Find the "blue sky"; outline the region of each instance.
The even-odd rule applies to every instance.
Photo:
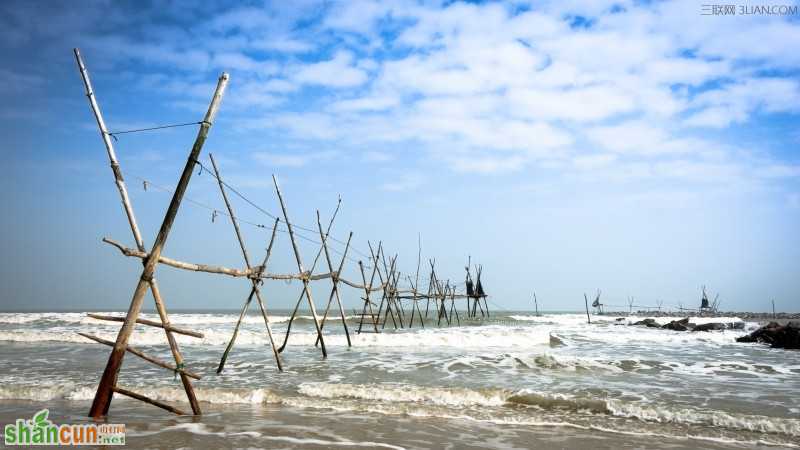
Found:
[[[481,263],[492,302],[507,309],[529,308],[534,289],[545,309],[581,309],[583,293],[602,288],[607,304],[623,304],[632,295],[638,304],[695,305],[702,284],[722,299],[722,308],[764,310],[774,298],[780,310],[800,310],[800,156],[800,51],[800,16],[703,16],[699,2],[631,2],[581,1],[486,3],[390,2],[159,3],[130,2],[3,2],[0,8],[2,154],[4,159],[0,305],[6,309],[127,308],[140,266],[99,241],[104,235],[134,246],[71,52],[80,46],[111,131],[200,120],[221,70],[231,73],[230,86],[203,154],[214,153],[226,180],[268,210],[279,213],[269,176],[276,173],[286,194],[292,221],[314,227],[317,207],[326,221],[340,194],[344,203],[332,233],[342,240],[352,229],[356,248],[366,253],[368,241],[383,240],[405,274],[415,271],[418,233],[422,236],[424,258],[435,257],[441,277],[461,281],[468,254]],[[116,146],[146,243],[152,243],[170,196],[156,189],[142,190],[141,177],[168,188],[174,186],[196,131],[190,127],[121,136]],[[186,203],[181,210],[164,254],[181,260],[242,267],[231,225],[223,219],[211,223],[211,211]],[[160,268],[158,274],[168,305],[174,308],[238,308],[249,290],[245,281]],[[211,176],[194,176],[187,196],[219,210],[225,208]],[[268,284],[268,303],[281,308],[294,303],[299,285]],[[287,237],[280,234],[271,271],[294,271]],[[243,225],[252,259],[260,260],[268,237],[262,229]],[[240,200],[234,201],[239,217],[257,224],[272,220]],[[300,247],[307,266],[317,250],[305,240]],[[322,282],[314,290],[321,304],[330,287]],[[357,306],[357,292],[346,291],[347,308]],[[347,278],[359,279],[354,264],[348,264]]]

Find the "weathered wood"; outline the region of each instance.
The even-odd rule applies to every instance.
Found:
[[[116,382],[125,352],[125,347],[132,332],[140,311],[145,294],[148,289],[166,241],[170,232],[184,195],[194,171],[193,170],[216,114],[230,76],[224,72],[220,77],[213,97],[199,130],[158,233],[145,264],[138,283],[134,291],[129,309],[126,316],[126,320],[121,328],[105,369],[102,376],[90,410],[90,416],[97,418],[107,415]]]
[[[301,257],[295,240],[291,222],[289,221],[287,211],[276,177],[272,176],[276,190],[287,227],[296,261],[299,272],[304,272]],[[320,347],[324,358],[328,356],[323,337],[312,296],[308,284],[309,280],[305,279],[303,281],[303,290],[308,301],[317,333],[320,343]]]
[[[172,325],[165,325],[162,323],[145,319],[138,318],[135,323],[161,328],[172,332],[197,338],[204,338],[204,334],[197,332],[176,327]],[[125,317],[101,315],[92,313],[87,313],[87,316],[99,320],[120,322],[124,322]]]
[[[128,221],[138,248],[144,252],[145,246],[134,215],[133,210],[127,191],[121,169],[116,158],[115,151],[94,94],[89,76],[82,59],[79,50],[75,48],[74,53],[85,87],[87,97],[101,133],[115,180]],[[155,278],[151,277],[148,283],[153,296],[157,311],[164,327],[166,336],[175,361],[178,366],[183,365],[183,359],[173,335],[169,329],[170,323],[158,285]],[[194,414],[202,414],[191,383],[185,375],[181,373],[181,379]],[[106,389],[107,400],[102,414],[107,413],[112,393]],[[94,416],[100,413],[101,408],[95,408],[93,401]],[[133,312],[134,308],[132,303],[129,313]],[[117,353],[121,359],[124,353]]]
[[[224,351],[217,369],[216,372],[218,374],[222,373],[229,354],[233,347],[236,339],[238,335],[241,324],[249,308],[249,306],[255,293],[255,289],[251,289],[250,293],[242,308],[231,338]]]
[[[287,325],[285,336],[283,344],[279,347],[278,351],[283,352],[286,348],[294,320],[299,310],[299,307],[305,295],[305,289],[299,295],[292,313],[289,318]],[[340,198],[329,222],[326,232],[326,236],[329,234],[333,223],[338,213],[341,203],[341,198]],[[315,269],[323,250],[321,246],[309,270],[309,273]]]
[[[335,296],[339,309],[342,323],[346,336],[348,347],[352,346],[347,326],[345,314],[341,302],[338,289],[338,277],[332,277],[332,289],[321,321],[320,328],[324,328],[325,323],[333,297]],[[326,233],[323,233],[319,211],[320,210],[316,210],[318,229],[327,264],[330,272],[333,273],[333,266],[327,246],[327,238]],[[351,232],[348,237],[348,239],[338,267],[337,273],[341,273],[347,254],[353,233]],[[316,339],[315,345],[319,344],[319,339]]]
[[[217,374],[219,374],[223,371],[225,363],[238,335],[239,329],[255,293],[255,288],[251,287],[250,293],[241,311],[231,338],[224,352],[217,369]],[[261,267],[266,267],[266,264],[270,257],[280,219],[276,218],[268,247],[263,261]],[[278,366],[281,371],[283,366]]]
[[[585,303],[587,319],[587,323],[591,323],[588,304],[588,298],[586,294],[587,293],[584,293]]]
[[[127,345],[125,350],[153,364],[169,370],[183,374],[195,379],[199,380],[203,377],[194,373],[184,369],[180,369],[175,365],[166,362],[160,359],[146,354],[140,350],[129,345]],[[114,347],[114,342],[95,336],[86,333],[78,332],[77,334],[94,341],[109,346]]]
[[[220,266],[216,266],[186,262],[177,260],[163,256],[159,256],[159,263],[184,270],[226,275],[234,277],[244,277],[261,279],[282,280],[305,280],[314,281],[326,279],[336,275],[331,273],[312,274],[308,271],[297,274],[276,274],[263,272],[264,266],[255,266],[248,269],[233,269]],[[107,238],[103,238],[102,241],[117,248],[124,256],[142,259],[148,259],[149,254],[145,252],[127,247],[114,240]]]
[[[364,318],[366,314],[367,307],[369,307],[369,314],[372,320],[375,333],[379,333],[376,320],[370,299],[370,295],[375,268],[373,270],[372,278],[369,284],[367,284],[362,261],[359,261],[358,263],[364,286],[365,297],[363,297],[364,303],[360,317],[359,327],[356,334],[360,334],[362,330]]]
[[[228,198],[217,166],[212,154],[209,155],[218,185],[228,212],[229,217],[234,228],[237,239],[240,246],[247,270],[252,270],[248,253],[241,234],[240,229],[233,210]],[[255,293],[265,324],[270,342],[270,345],[279,371],[282,371],[282,364],[273,337],[271,328],[265,306],[258,287],[259,281],[253,278],[251,292]],[[278,220],[273,228],[272,239],[270,243],[270,250],[272,245],[278,225]],[[267,251],[267,259],[271,252]],[[261,267],[263,271],[266,261]]]
[[[123,388],[116,386],[112,387],[112,391],[135,399],[158,407],[164,409],[177,415],[186,415],[186,413],[179,409],[165,403],[152,399],[145,396]]]

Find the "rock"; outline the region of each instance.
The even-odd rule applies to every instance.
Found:
[[[689,317],[686,318],[672,321],[662,326],[661,328],[666,329],[677,331],[687,331],[691,329],[691,325],[689,323]]]
[[[742,320],[737,322],[732,322],[727,324],[729,329],[738,330],[743,330],[745,326],[745,324]]]
[[[652,327],[657,328],[661,326],[652,318],[648,318],[634,323],[631,325],[640,326],[638,325],[643,325],[647,327]]]
[[[551,332],[549,335],[549,343],[550,347],[557,347],[566,346],[566,345],[562,339],[556,335]]]
[[[737,338],[737,342],[756,342],[769,344],[773,348],[800,349],[800,322],[793,321],[781,326],[778,322],[771,322],[748,335]]]
[[[724,323],[711,322],[713,323],[708,323],[697,325],[691,330],[695,332],[700,331],[704,331],[706,332],[711,331],[724,330],[729,327]]]

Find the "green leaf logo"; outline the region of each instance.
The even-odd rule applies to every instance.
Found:
[[[43,409],[34,415],[33,419],[36,426],[44,426],[49,422],[47,419],[49,414],[49,410],[47,409]]]

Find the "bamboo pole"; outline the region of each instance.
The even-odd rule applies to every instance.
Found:
[[[234,277],[248,277],[252,276],[257,272],[254,270],[247,270],[231,269],[225,267],[191,263],[180,261],[159,255],[158,262],[172,267],[184,270],[227,275]],[[139,258],[145,260],[149,259],[150,254],[144,251],[129,248],[124,246],[118,242],[109,238],[105,237],[101,241],[119,249],[122,254],[126,256]]]
[[[165,325],[162,323],[139,318],[135,321],[137,323],[160,328],[167,330],[174,333],[181,334],[197,338],[204,338],[204,334],[202,333],[175,327],[171,325]],[[87,316],[99,320],[120,322],[124,322],[125,318],[123,317],[111,316],[87,313]]]
[[[295,240],[291,222],[289,221],[287,211],[276,177],[272,175],[273,180],[283,213],[292,245],[299,272],[303,272],[303,267],[300,254]],[[327,357],[327,353],[322,332],[317,315],[315,306],[308,285],[308,280],[304,279],[303,281],[303,290],[308,301],[320,343],[320,347],[324,358]]]
[[[227,196],[218,168],[212,154],[209,155],[217,182],[232,224],[234,228],[235,234],[240,247],[247,270],[252,270],[249,256],[241,234],[240,228],[232,207]],[[260,293],[259,284],[259,280],[251,280],[252,287],[251,291],[255,294],[257,300],[261,311],[270,342],[270,345],[279,371],[283,370],[280,358],[274,341],[272,332],[267,313]],[[278,224],[277,220],[273,228],[272,239],[270,242],[270,249],[274,238]],[[221,361],[220,368],[225,364]],[[266,265],[266,259],[265,262],[262,268]],[[236,327],[238,330],[239,322]]]
[[[589,323],[590,325],[591,322],[588,305],[588,298],[586,294],[584,292],[585,304],[587,319],[587,323]]]
[[[101,133],[115,180],[130,227],[138,248],[142,251],[146,248],[138,227],[119,164],[107,129],[95,97],[89,76],[81,57],[79,49],[75,48],[74,53],[85,87],[87,97]],[[110,356],[109,361],[103,376],[90,412],[91,416],[98,417],[107,414],[112,395],[111,387],[115,384],[124,353],[119,349],[120,345],[116,345]],[[170,323],[157,283],[151,272],[146,282],[152,293],[157,311],[164,326],[166,336],[177,367],[183,366],[183,359],[173,335],[169,329]],[[138,301],[133,301],[118,336],[117,344],[122,340],[128,341],[140,309],[144,292]],[[228,77],[223,73],[204,121],[209,128],[216,112],[216,107],[221,99]],[[185,375],[181,373],[181,379],[194,414],[200,414],[201,411],[191,383]]]
[[[145,396],[123,388],[116,386],[112,387],[112,391],[138,400],[166,410],[173,413],[177,415],[186,415],[186,413],[179,409],[171,406],[165,403],[149,398]]]
[[[323,329],[333,297],[335,296],[339,309],[342,323],[346,336],[348,347],[352,346],[346,322],[346,318],[339,295],[338,286],[338,275],[332,278],[332,288],[320,326]],[[326,235],[323,233],[319,211],[317,209],[317,220],[318,228],[328,267],[330,272],[333,272],[333,268],[329,252],[328,252]],[[350,232],[337,272],[341,273],[353,233]],[[315,342],[315,347],[319,342],[319,338]]]
[[[288,321],[284,341],[277,351],[283,352],[287,345],[293,323],[299,309],[299,307],[305,294],[305,289],[299,295],[292,313]],[[339,200],[327,228],[326,235],[330,232],[333,223],[335,219],[341,204],[341,197]],[[310,270],[309,273],[313,272],[322,253],[323,249],[321,247],[318,251]]]
[[[199,380],[202,378],[201,376],[189,371],[168,363],[158,358],[150,356],[139,350],[127,344],[125,350],[153,364],[180,374],[184,374],[189,377]],[[78,332],[78,334],[86,338],[105,345],[113,347],[114,346],[114,342],[91,335],[86,333]]]
[[[138,283],[133,295],[126,319],[121,328],[105,369],[102,376],[90,410],[90,417],[100,418],[107,415],[124,355],[127,342],[134,328],[135,322],[141,309],[143,299],[146,292],[152,285],[153,276],[162,250],[178,212],[180,205],[193,173],[194,166],[209,132],[228,82],[229,77],[227,73],[223,73],[220,77],[213,97],[202,123],[167,211],[150,253],[150,257],[146,261]]]
[[[373,265],[373,270],[369,284],[367,283],[363,267],[363,264],[360,260],[358,263],[365,291],[364,304],[357,333],[360,334],[362,330],[363,320],[366,315],[367,306],[369,308],[375,334],[379,332],[376,319],[370,298],[370,294],[372,291],[372,287],[374,280],[375,272],[377,268],[377,265]],[[378,251],[381,252],[381,244],[379,243]]]
[[[315,281],[330,278],[334,274],[328,273],[312,274],[308,271],[297,274],[280,274],[268,273],[264,271],[264,266],[253,266],[250,270],[233,269],[220,266],[216,266],[186,262],[177,260],[163,256],[159,256],[159,263],[183,270],[226,275],[234,277],[241,277],[276,280],[304,280]],[[146,252],[126,247],[120,243],[112,239],[106,237],[101,241],[117,248],[124,256],[142,259],[147,259],[150,255]],[[344,282],[354,284],[350,281],[342,280]]]

